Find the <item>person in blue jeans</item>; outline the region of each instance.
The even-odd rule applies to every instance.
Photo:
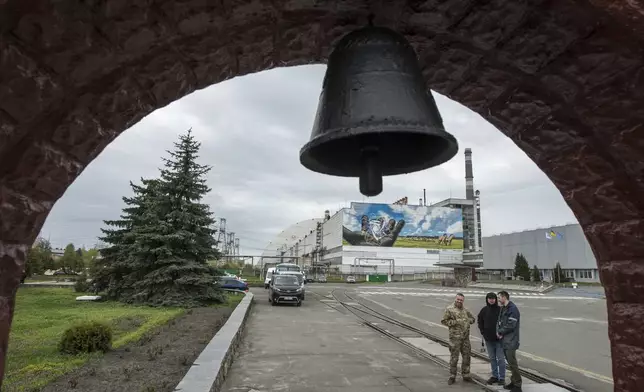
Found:
[[[496,294],[491,292],[486,295],[486,304],[480,311],[477,318],[478,326],[481,335],[484,339],[490,361],[492,376],[487,382],[488,385],[496,384],[500,385],[504,385],[506,369],[506,364],[502,342],[497,336],[497,324],[501,308],[499,307]]]

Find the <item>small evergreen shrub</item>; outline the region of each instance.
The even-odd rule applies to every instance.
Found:
[[[112,340],[112,330],[110,326],[99,322],[92,321],[73,326],[69,328],[64,332],[59,345],[59,351],[68,354],[72,354],[89,353],[99,351],[106,352],[111,348]]]
[[[83,274],[82,274],[76,279],[74,287],[75,292],[81,293],[85,293],[90,291],[90,285],[87,281],[87,275]]]

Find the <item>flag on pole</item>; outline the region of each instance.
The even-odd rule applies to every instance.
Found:
[[[551,229],[552,230],[547,231],[545,234],[547,240],[559,239],[563,239],[563,235],[562,234]]]

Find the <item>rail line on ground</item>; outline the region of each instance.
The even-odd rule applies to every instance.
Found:
[[[392,333],[370,321],[368,317],[374,318],[396,326],[419,335],[449,348],[449,341],[437,335],[430,333],[387,315],[369,306],[359,302],[353,297],[347,293],[347,289],[336,289],[331,290],[331,295],[334,300],[355,316],[363,321],[363,324],[396,341],[411,349],[418,354],[444,367],[448,366],[446,362],[409,343]],[[540,384],[552,384],[571,392],[583,392],[581,389],[562,381],[550,378],[535,371],[526,369],[521,369],[521,375]],[[485,380],[477,376],[473,375],[474,382],[489,390],[497,390],[486,384]],[[489,362],[488,356],[474,351],[471,351],[472,356]],[[350,301],[345,301],[338,298],[337,291],[343,290],[342,294]],[[323,296],[316,293],[314,293],[319,296]]]

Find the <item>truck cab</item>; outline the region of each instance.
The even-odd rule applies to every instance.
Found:
[[[264,288],[267,289],[269,288],[273,275],[275,272],[275,268],[268,268],[268,270],[267,270],[264,282]]]

